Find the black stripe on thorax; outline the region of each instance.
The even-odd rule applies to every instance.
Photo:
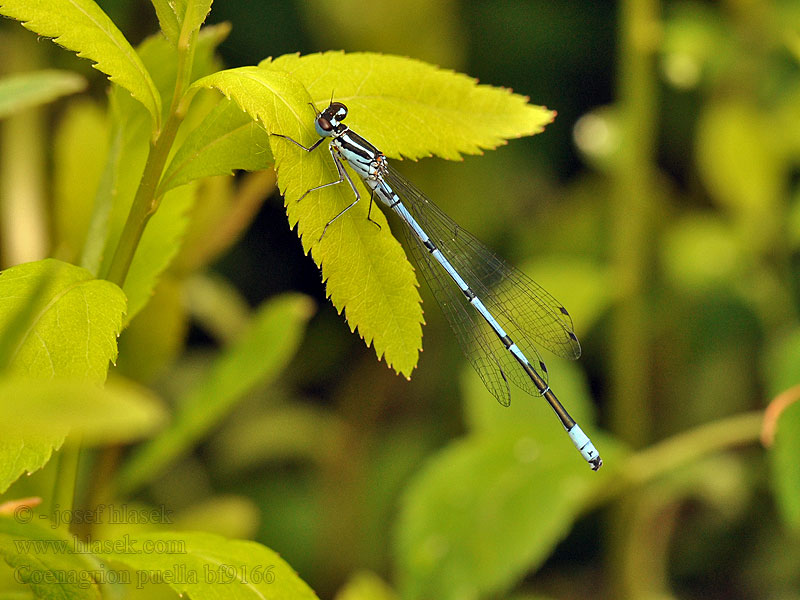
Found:
[[[337,141],[343,149],[371,161],[375,159],[381,153],[378,149],[365,139],[351,130],[349,130],[337,138]]]

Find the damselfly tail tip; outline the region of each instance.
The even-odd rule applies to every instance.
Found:
[[[590,465],[593,471],[597,471],[602,466],[603,462],[598,452],[589,438],[585,434],[576,422],[567,432],[573,443],[583,457]]]

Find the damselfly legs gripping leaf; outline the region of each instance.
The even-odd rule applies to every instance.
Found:
[[[421,192],[390,166],[384,154],[342,122],[347,115],[346,105],[333,101],[327,108],[316,116],[315,127],[320,138],[309,148],[286,136],[274,133],[310,153],[329,138],[329,150],[340,179],[308,190],[300,199],[315,191],[346,182],[356,198],[325,225],[320,240],[331,225],[361,200],[357,189],[343,165],[347,163],[371,191],[370,208],[375,197],[397,214],[404,223],[408,247],[448,320],[468,358],[490,392],[504,405],[510,404],[509,380],[530,394],[543,396],[555,412],[577,449],[594,470],[599,469],[603,462],[593,444],[562,405],[548,385],[546,368],[534,345],[534,341],[558,355],[573,359],[579,357],[581,350],[568,311],[533,280],[495,255],[473,236],[462,229]],[[537,359],[532,364],[528,356]]]

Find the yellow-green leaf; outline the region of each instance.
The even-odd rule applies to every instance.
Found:
[[[186,28],[190,31],[199,28],[209,12],[212,0],[151,0],[156,12],[163,33],[172,44],[177,46],[180,33],[182,28]]]
[[[91,0],[1,0],[0,13],[20,21],[28,29],[42,36],[53,38],[56,43],[94,62],[97,69],[108,75],[110,80],[126,89],[147,108],[157,129],[160,123],[161,109],[161,99],[151,78],[140,58],[110,18]]]
[[[117,286],[107,281],[95,279],[87,270],[53,259],[14,266],[0,273],[0,332],[6,333],[13,324],[14,336],[4,335],[3,345],[8,346],[9,370],[13,373],[40,378],[73,377],[101,383],[105,380],[109,362],[115,359],[117,353],[116,338],[119,332],[126,303],[125,296]],[[13,321],[25,308],[26,318],[21,327]]]
[[[138,314],[148,303],[163,272],[170,264],[178,252],[189,222],[189,215],[196,197],[196,185],[192,184],[172,190],[165,195],[158,210],[149,222],[141,238],[123,286],[124,291],[129,300],[129,305],[125,320],[126,324]]]
[[[30,73],[17,74],[0,79],[0,119],[29,107],[49,102],[63,96],[83,90],[86,85],[86,81],[82,76],[68,71],[48,70],[43,70]]]
[[[161,26],[161,30],[173,46],[177,46],[181,31],[184,27],[189,32],[200,27],[211,9],[211,0],[151,0],[158,17],[158,22]]]
[[[0,273],[0,365],[13,374],[26,376],[33,379],[72,378],[99,384],[105,380],[109,362],[117,356],[116,338],[120,329],[126,302],[123,292],[112,283],[95,279],[84,269],[52,259],[14,266]],[[35,471],[47,463],[53,451],[63,443],[64,435],[51,432],[33,435],[5,432],[0,438],[0,493],[24,472]],[[14,394],[14,398],[26,396]]]
[[[266,59],[260,66],[290,73],[305,86],[318,109],[326,107],[332,96],[349,107],[348,124],[390,157],[419,158],[434,155],[449,159],[458,159],[463,154],[480,154],[482,149],[494,149],[508,139],[539,133],[554,117],[554,113],[540,106],[528,104],[528,99],[505,88],[481,85],[471,77],[409,58],[371,53],[327,52],[303,56],[286,54],[274,60]],[[308,110],[302,114],[313,122],[313,114]]]
[[[162,178],[158,193],[163,193],[173,188],[199,178],[217,175],[229,175],[235,170],[257,171],[269,168],[274,161],[269,144],[269,136],[262,126],[245,112],[234,102],[224,98],[188,136],[176,152]]]
[[[403,499],[395,534],[399,589],[403,598],[423,598],[452,599],[468,597],[503,597],[527,573],[541,564],[567,534],[577,517],[595,502],[598,491],[609,485],[615,475],[613,469],[593,473],[572,448],[562,428],[548,419],[530,423],[519,423],[462,439],[438,454],[412,481]],[[610,464],[619,464],[624,452],[612,439],[598,436]]]
[[[782,411],[778,420],[774,446],[770,452],[772,472],[772,481],[779,510],[787,526],[796,532],[800,530],[800,474],[797,467],[797,453],[800,448],[800,402],[794,402]]]
[[[56,126],[53,151],[54,174],[53,179],[53,226],[56,245],[55,256],[70,262],[76,261],[85,242],[95,204],[94,200],[99,187],[109,153],[109,125],[105,113],[93,102],[86,99],[70,104]]]
[[[368,571],[360,571],[353,575],[345,585],[337,593],[335,600],[397,600],[398,596],[392,588],[375,573]]]
[[[62,529],[48,526],[5,515],[0,515],[0,556],[14,569],[15,577],[29,586],[35,598],[67,600],[101,600],[100,587],[95,579],[104,567],[94,555],[87,551],[79,551],[80,543]],[[7,592],[3,597],[28,597]]]
[[[222,598],[231,599],[276,598],[298,600],[317,600],[316,594],[278,554],[265,546],[251,541],[231,540],[212,534],[200,532],[144,532],[137,534],[136,543],[165,550],[161,552],[127,552],[123,550],[105,554],[109,558],[139,571],[138,581],[167,583],[178,594],[196,598]]]
[[[319,240],[325,224],[337,213],[353,201],[352,191],[344,185],[330,187],[296,202],[307,189],[337,179],[336,170],[324,148],[311,157],[285,140],[274,137],[271,141],[281,190],[285,197],[290,227],[297,227],[305,249],[321,267],[328,295],[336,308],[344,312],[352,331],[357,329],[368,345],[374,344],[377,357],[384,357],[389,366],[408,377],[416,364],[421,343],[422,314],[415,276],[400,245],[392,236],[385,218],[376,208],[371,217],[380,224],[380,228],[366,220],[369,196],[361,185],[363,202],[355,207]],[[262,122],[268,131],[285,134],[310,144],[314,113],[308,103],[310,99],[304,88],[291,76],[281,71],[252,67],[245,67],[217,73],[196,82],[195,86],[216,88],[235,101],[253,118]]]
[[[60,436],[67,431],[79,434],[83,443],[128,442],[151,432],[166,421],[166,413],[148,391],[143,388],[125,382],[112,380],[103,387],[77,379],[65,379],[39,380],[22,377],[0,377],[0,439],[18,435],[33,436],[47,435]],[[26,398],[24,403],[19,402],[19,398]]]
[[[169,429],[146,445],[137,449],[120,474],[121,490],[130,491],[161,471],[164,467],[194,444],[238,402],[258,384],[262,385],[278,375],[294,354],[302,338],[306,323],[313,311],[308,298],[292,293],[266,302],[254,316],[247,330],[213,365],[207,375],[181,401],[182,409]]]

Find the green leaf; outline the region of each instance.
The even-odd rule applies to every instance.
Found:
[[[392,236],[384,216],[375,208],[371,217],[380,225],[380,229],[366,219],[369,196],[361,185],[363,202],[355,207],[319,240],[325,224],[353,200],[352,191],[345,185],[327,188],[297,202],[305,191],[315,186],[333,181],[338,177],[330,156],[323,149],[311,156],[284,140],[274,137],[271,141],[281,190],[285,197],[290,227],[296,225],[305,249],[321,267],[328,295],[339,312],[344,311],[352,332],[357,328],[367,344],[374,344],[377,357],[385,357],[387,365],[408,376],[416,364],[421,343],[422,314],[415,276],[400,245]],[[267,131],[281,133],[310,144],[313,127],[313,112],[307,103],[310,99],[303,87],[291,76],[278,70],[244,67],[214,74],[195,83],[195,87],[214,87],[235,101],[253,118],[263,122]]]
[[[790,327],[786,326],[779,336],[773,336],[772,339],[766,341],[766,348],[761,357],[761,368],[764,372],[767,386],[766,392],[771,397],[777,396],[785,390],[800,384],[800,327]]]
[[[14,75],[0,79],[0,119],[21,110],[50,102],[60,97],[78,92],[84,89],[86,85],[86,81],[82,76],[68,71],[47,70],[33,72]]]
[[[96,580],[103,574],[104,566],[91,554],[80,550],[80,543],[60,529],[41,526],[35,523],[21,523],[16,519],[6,516],[0,516],[0,553],[21,580],[29,585],[37,598],[60,600],[100,600],[101,594]]]
[[[359,572],[352,576],[345,586],[337,593],[335,600],[396,600],[398,597],[392,588],[376,574],[368,571]]]
[[[744,274],[746,261],[739,239],[729,220],[719,215],[712,215],[705,211],[701,214],[686,214],[672,221],[670,228],[665,231],[661,257],[666,275],[671,279],[676,288],[683,288],[690,292],[706,291],[717,287],[721,288],[726,287]]]
[[[15,435],[32,436],[43,435],[62,436],[67,430],[81,436],[83,443],[127,442],[149,434],[165,422],[166,414],[150,393],[143,388],[118,381],[110,381],[103,387],[83,381],[66,379],[38,380],[20,377],[0,377],[0,436],[4,439]],[[26,398],[24,403],[19,402],[19,398]]]
[[[233,284],[221,276],[212,272],[207,272],[187,279],[184,284],[185,300],[194,322],[213,338],[223,344],[228,344],[234,341],[247,329],[251,320],[251,310],[246,300]]]
[[[614,471],[606,468],[594,474],[583,462],[560,427],[552,419],[471,436],[450,446],[429,463],[410,485],[403,500],[396,531],[400,591],[403,598],[451,598],[501,596],[528,572],[537,568],[567,534],[576,518],[595,502],[595,496],[608,482]],[[609,439],[597,440],[611,464],[618,464],[619,451]]]
[[[181,409],[171,427],[161,435],[135,452],[120,474],[120,487],[126,491],[132,490],[159,472],[177,456],[189,449],[240,401],[255,385],[264,385],[278,375],[294,354],[301,340],[305,325],[312,312],[312,306],[308,298],[298,295],[286,295],[262,305],[245,334],[219,358],[208,372],[181,402]]]
[[[65,439],[65,433],[58,435],[44,435],[24,436],[17,434],[4,436],[0,441],[0,493],[4,493],[22,474],[30,474],[44,467],[49,461],[54,450],[59,450]]]
[[[196,198],[196,185],[188,185],[173,190],[165,195],[158,210],[150,220],[141,238],[122,289],[128,298],[128,311],[126,315],[126,324],[140,312],[150,300],[161,275],[171,263],[178,252],[189,223],[189,215]]]
[[[70,262],[77,260],[86,240],[94,206],[94,202],[109,154],[109,140],[108,121],[105,114],[92,101],[80,101],[70,105],[58,123],[54,141],[54,181],[53,186],[54,200],[53,205],[56,252],[58,257]]]
[[[180,595],[185,594],[192,598],[224,598],[232,600],[258,598],[285,598],[295,600],[313,600],[317,598],[313,591],[279,555],[267,547],[251,541],[230,540],[216,535],[198,532],[137,533],[136,543],[168,550],[161,552],[125,552],[104,554],[109,558],[139,571],[139,580],[145,576],[147,582],[164,582]]]
[[[178,3],[168,0],[151,0],[157,16],[162,33],[173,46],[177,46],[181,28],[181,19],[179,18]]]
[[[800,531],[800,470],[797,466],[797,457],[800,453],[800,402],[795,401],[783,410],[778,420],[774,443],[770,452],[773,480],[778,506],[786,524],[796,531]]]
[[[12,267],[0,273],[0,357],[6,358],[1,363],[13,374],[30,376],[35,379],[76,378],[98,383],[105,381],[109,361],[116,357],[116,338],[120,329],[126,301],[122,291],[111,283],[94,279],[86,270],[52,259]],[[35,471],[46,464],[54,449],[60,448],[64,438],[63,434],[26,436],[10,432],[0,440],[0,491],[4,490],[23,473]]]
[[[118,183],[119,175],[127,147],[125,129],[118,123],[112,123],[108,149],[103,169],[92,203],[93,207],[79,261],[80,266],[95,274],[100,272],[111,226],[111,218],[114,213],[115,204],[120,204],[120,189]],[[128,162],[128,174],[136,167]]]
[[[97,214],[97,233],[104,243],[104,251],[93,246],[90,258],[94,260],[103,257],[97,272],[107,272],[141,178],[150,146],[149,121],[145,112],[127,96],[118,92],[112,94],[112,106],[115,129],[114,163],[110,167],[109,180],[113,185],[103,187],[102,202],[97,203],[107,214]],[[192,188],[172,191],[162,198],[160,208],[148,224],[135,256],[125,284],[130,299],[129,320],[148,302],[159,277],[177,254],[188,224],[186,213],[194,202]],[[141,44],[139,51],[143,61],[151,73],[158,89],[165,93],[174,87],[176,78],[175,49],[161,36],[148,38]],[[207,28],[198,36],[193,73],[202,73],[214,65],[213,53],[216,46],[227,33],[228,27]],[[204,115],[205,103],[196,101],[191,106],[183,124],[197,123],[198,112]],[[217,98],[206,98],[213,102]]]
[[[184,348],[189,326],[189,321],[183,296],[183,286],[181,281],[167,275],[161,278],[154,292],[153,298],[122,333],[119,340],[120,357],[117,366],[118,372],[137,381],[144,382],[154,381],[172,366],[174,361]],[[159,332],[154,337],[153,332]]]
[[[224,98],[202,122],[189,134],[172,159],[162,178],[159,188],[159,194],[198,178],[217,175],[229,175],[235,170],[257,171],[270,167],[274,162],[269,143],[269,136],[262,126],[246,113],[234,102]]]
[[[0,273],[0,331],[6,331],[11,318],[26,307],[30,315],[24,326],[16,330],[13,339],[4,339],[11,349],[9,368],[12,373],[28,375],[37,378],[74,377],[100,383],[105,380],[109,361],[113,361],[117,355],[116,337],[119,333],[126,302],[124,294],[118,287],[109,282],[95,279],[84,269],[53,259],[15,266]],[[33,293],[40,285],[42,290],[33,297]]]
[[[512,404],[506,407],[499,404],[489,393],[475,370],[465,365],[460,378],[466,424],[471,432],[489,432],[518,427],[523,423],[538,424],[558,429],[559,424],[547,402],[541,397],[534,397],[512,387]],[[591,395],[586,377],[574,362],[558,359],[547,361],[549,379],[549,383],[561,401],[587,434],[592,437],[594,433],[594,408],[591,403]],[[569,452],[570,445],[564,436],[567,443],[565,452]],[[602,448],[597,448],[602,457]]]
[[[324,441],[325,432],[338,431],[341,424],[330,412],[317,407],[298,404],[282,404],[276,407],[269,407],[247,413],[226,423],[226,427],[213,439],[211,461],[224,473],[243,472],[276,461],[307,460],[324,461],[328,450]]]
[[[185,27],[189,31],[199,28],[210,10],[212,0],[151,0],[157,14],[162,31],[172,45],[177,46],[181,29]]]
[[[349,106],[348,124],[390,157],[422,158],[432,154],[449,159],[458,159],[463,154],[480,154],[482,149],[495,148],[509,139],[539,133],[554,117],[554,113],[542,107],[528,104],[526,98],[507,89],[478,84],[475,79],[416,60],[403,57],[368,53],[325,52],[303,56],[285,55],[273,60],[267,59],[259,65],[265,68],[283,70],[304,84],[317,108],[321,111],[330,102],[331,96]],[[314,137],[312,112],[307,109],[300,114],[311,126],[308,130]],[[303,143],[314,141],[308,137],[297,140]]]
[[[42,36],[54,38],[55,42],[68,49],[77,52],[78,56],[93,61],[97,69],[108,75],[110,80],[126,89],[146,107],[151,116],[156,129],[160,128],[161,108],[161,99],[147,70],[138,55],[108,16],[91,0],[1,0],[0,13],[20,21],[28,29]]]
[[[779,217],[784,195],[786,161],[781,159],[781,150],[773,133],[778,127],[772,114],[749,102],[727,98],[709,103],[698,120],[697,145],[698,170],[712,198],[735,218],[745,240],[758,249],[771,247],[773,239],[781,234],[783,225]],[[759,223],[759,227],[753,228],[751,223]]]

